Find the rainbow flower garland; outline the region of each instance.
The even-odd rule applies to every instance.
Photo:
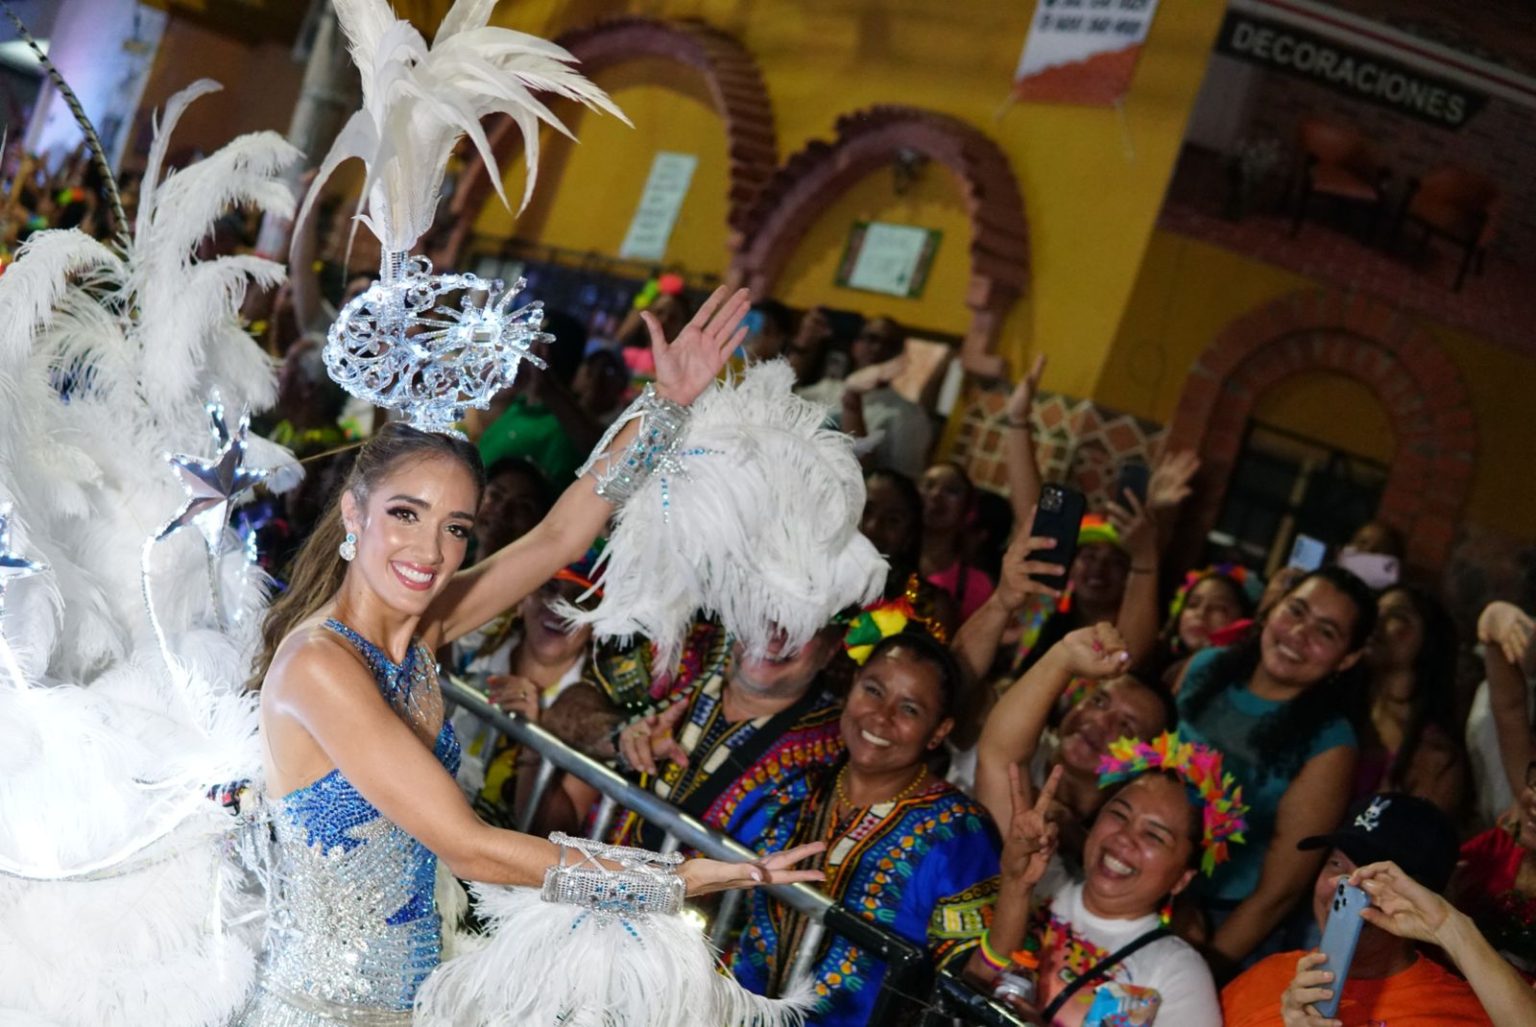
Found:
[[[1237,585],[1247,599],[1251,607],[1256,607],[1263,594],[1265,583],[1260,576],[1241,564],[1224,562],[1188,572],[1170,604],[1169,616],[1176,619],[1183,610],[1190,594],[1198,583],[1210,577],[1224,577]]]
[[[1098,784],[1100,788],[1132,779],[1150,771],[1174,773],[1186,786],[1194,803],[1202,809],[1203,828],[1201,869],[1208,876],[1229,857],[1229,844],[1243,842],[1248,808],[1242,801],[1242,790],[1231,774],[1222,772],[1222,755],[1218,750],[1198,743],[1182,741],[1176,732],[1165,732],[1149,742],[1123,737],[1111,743],[1098,768]]]

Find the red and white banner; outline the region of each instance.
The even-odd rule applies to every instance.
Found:
[[[1127,92],[1142,47],[1155,14],[1158,0],[1040,0],[1014,78],[1013,96],[1018,101],[1103,106],[1116,106]]]

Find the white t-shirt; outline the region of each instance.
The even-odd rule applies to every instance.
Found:
[[[1105,973],[1110,981],[1081,988],[1056,1014],[1052,1027],[1099,1027],[1106,1022],[1105,1013],[1132,1014],[1114,1022],[1156,1024],[1160,1027],[1221,1027],[1222,1019],[1218,995],[1206,963],[1191,945],[1170,935],[1142,947]],[[1083,884],[1072,882],[1061,885],[1036,914],[1045,923],[1041,940],[1038,1007],[1046,1006],[1074,978],[1159,924],[1155,914],[1131,920],[1101,918],[1089,912],[1083,904]],[[1153,1006],[1157,1009],[1153,1019],[1140,1018]]]

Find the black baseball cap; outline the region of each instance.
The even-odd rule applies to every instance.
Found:
[[[1404,793],[1383,793],[1364,799],[1351,808],[1340,827],[1331,833],[1306,838],[1297,844],[1300,850],[1338,848],[1359,866],[1391,860],[1412,878],[1437,893],[1444,892],[1459,859],[1459,843],[1455,825],[1447,815],[1429,801]]]

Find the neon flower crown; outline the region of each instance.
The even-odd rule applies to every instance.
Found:
[[[1241,564],[1224,562],[1188,572],[1170,604],[1169,617],[1179,617],[1194,587],[1207,578],[1217,576],[1227,578],[1239,587],[1251,607],[1256,607],[1264,591],[1265,583],[1260,576]]]
[[[1173,773],[1187,786],[1191,799],[1202,811],[1203,827],[1201,869],[1208,876],[1229,857],[1229,843],[1243,843],[1248,807],[1242,801],[1242,790],[1231,774],[1223,772],[1221,752],[1206,745],[1181,740],[1177,732],[1165,732],[1149,742],[1122,737],[1110,744],[1108,753],[1100,759],[1098,785],[1102,788],[1134,778],[1151,771]]]

